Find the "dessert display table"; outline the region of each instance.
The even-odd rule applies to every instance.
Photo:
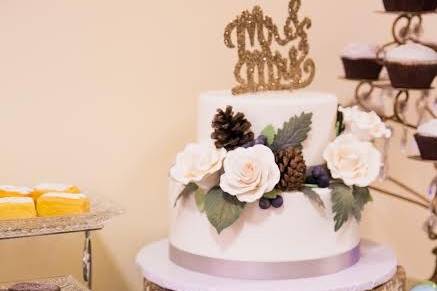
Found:
[[[210,276],[186,270],[174,264],[168,258],[168,240],[162,240],[143,248],[137,256],[136,262],[142,272],[145,282],[145,290],[150,291],[172,290],[179,291],[243,291],[270,290],[293,291],[297,290],[302,291],[362,291],[367,290],[390,291],[405,290],[406,280],[405,273],[402,268],[397,268],[397,262],[394,252],[386,247],[366,241],[362,243],[362,255],[360,261],[351,268],[332,275],[315,278],[292,280],[266,281],[237,280]]]
[[[37,218],[13,220],[0,221],[0,240],[18,239],[28,237],[33,237],[71,233],[76,233],[80,232],[84,234],[84,243],[82,260],[83,266],[83,279],[91,290],[92,283],[92,247],[91,232],[103,229],[105,223],[110,219],[115,216],[123,213],[124,211],[109,201],[93,198],[91,201],[91,211],[86,214],[76,216]],[[84,290],[82,289],[64,289],[67,290]]]
[[[27,281],[25,282],[39,283],[54,284],[60,287],[62,291],[90,291],[90,290],[81,284],[71,276],[66,276],[62,277],[55,277],[51,278],[34,280]],[[0,283],[0,291],[7,290],[9,287],[22,282],[11,282],[7,283]]]

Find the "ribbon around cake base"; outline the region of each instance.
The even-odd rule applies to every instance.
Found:
[[[316,277],[335,273],[350,267],[357,263],[360,257],[360,245],[358,245],[351,250],[338,255],[317,259],[299,261],[279,262],[257,262],[239,261],[220,259],[208,257],[192,254],[177,248],[170,244],[169,249],[169,256],[171,261],[184,268],[194,271],[214,276],[238,279],[257,280],[283,280]]]

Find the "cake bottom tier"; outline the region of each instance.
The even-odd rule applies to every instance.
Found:
[[[310,273],[306,276],[305,273],[293,272],[288,277],[305,277],[333,273],[353,265],[359,258],[359,245],[360,241],[359,226],[355,219],[350,219],[337,233],[334,229],[335,224],[332,211],[331,194],[330,189],[315,189],[325,204],[325,209],[320,208],[309,199],[301,192],[282,193],[284,200],[283,208],[263,210],[255,203],[247,206],[238,221],[219,235],[209,222],[205,214],[199,211],[192,196],[180,200],[177,207],[172,208],[172,216],[170,236],[170,248],[173,261],[178,264],[190,268],[189,260],[195,260],[194,265],[199,265],[199,260],[210,265],[217,265],[223,269],[229,269],[230,265],[236,268],[247,268],[252,262],[255,270],[262,266],[267,270],[269,265],[274,268],[279,265],[298,268],[302,267],[322,273]],[[332,267],[324,268],[327,264]],[[205,273],[212,273],[205,269]]]

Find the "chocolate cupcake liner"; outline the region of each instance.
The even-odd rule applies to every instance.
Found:
[[[383,67],[383,65],[376,59],[350,59],[342,56],[342,60],[345,72],[345,77],[348,79],[359,79],[378,80]]]
[[[384,4],[386,11],[399,11],[414,12],[425,11],[425,2],[432,1],[430,0],[384,0]]]
[[[422,159],[431,160],[437,160],[437,137],[433,137],[423,136],[419,134],[415,134],[415,139],[418,145]]]
[[[437,9],[437,0],[425,0],[424,7],[424,11],[433,11]]]
[[[392,86],[395,88],[423,89],[429,89],[436,75],[437,71],[437,64],[405,64],[389,62],[386,62],[385,66],[386,66]]]

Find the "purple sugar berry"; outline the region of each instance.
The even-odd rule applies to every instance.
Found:
[[[283,206],[284,200],[283,202],[283,197],[279,195],[276,198],[271,201],[271,205],[275,208],[279,208]]]
[[[267,145],[267,137],[263,136],[265,135],[261,135],[254,140],[247,143],[241,146],[244,148],[248,148],[252,147],[256,145]]]
[[[254,146],[255,145],[255,141],[251,141],[241,146],[244,148],[249,148]]]
[[[330,183],[330,177],[327,175],[324,175],[320,176],[317,180],[317,185],[321,188],[325,188],[329,187]]]
[[[264,210],[269,209],[272,205],[271,201],[269,199],[265,198],[261,198],[259,201],[259,207]]]
[[[315,185],[317,184],[317,180],[314,176],[310,175],[312,176],[307,176],[305,182],[307,184]]]
[[[261,135],[257,137],[254,142],[255,145],[267,145],[267,141],[268,141],[266,136],[262,135]]]
[[[315,166],[312,170],[312,174],[316,179],[325,174],[326,172],[324,168],[322,167],[324,166]]]

